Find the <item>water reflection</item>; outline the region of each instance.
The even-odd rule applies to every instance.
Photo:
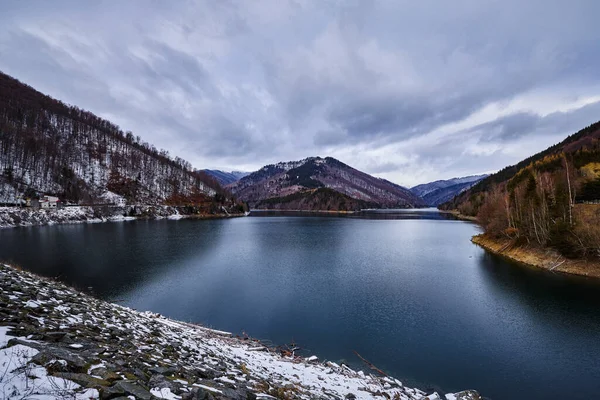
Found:
[[[318,212],[290,210],[252,210],[249,216],[256,217],[290,216],[305,217],[312,217],[323,218],[330,217],[338,218],[377,219],[395,220],[416,219],[441,220],[459,220],[454,214],[447,212],[442,212],[435,208],[424,208],[422,209],[367,209],[356,212]]]
[[[98,224],[79,224],[20,228],[0,230],[0,256],[3,261],[22,265],[29,270],[45,276],[55,277],[81,290],[90,291],[103,298],[113,298],[130,288],[155,279],[164,271],[178,268],[188,257],[201,258],[217,247],[222,237],[219,233],[223,224],[217,223],[196,224],[188,219],[179,221],[135,221]],[[198,241],[199,237],[204,237],[205,241]]]

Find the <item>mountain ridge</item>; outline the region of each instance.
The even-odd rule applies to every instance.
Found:
[[[331,157],[322,158],[317,156],[295,161],[288,161],[267,165],[243,178],[238,181],[226,186],[231,192],[254,207],[266,207],[265,201],[269,199],[291,199],[287,196],[297,194],[292,198],[296,200],[303,196],[296,193],[303,193],[307,196],[314,196],[314,190],[326,188],[345,196],[332,204],[327,204],[327,194],[333,195],[332,192],[321,191],[317,195],[324,196],[316,203],[311,203],[310,210],[322,206],[332,209],[348,210],[363,206],[378,207],[382,208],[423,206],[424,202],[408,189],[381,178],[371,176]],[[285,204],[278,204],[276,208],[285,208]],[[276,203],[271,200],[267,202],[272,206]],[[295,202],[290,207],[299,205],[301,203]]]
[[[484,174],[480,175],[472,175],[464,177],[453,178],[446,180],[438,180],[427,183],[414,186],[410,190],[417,195],[423,198],[424,201],[430,206],[436,206],[450,200],[465,190],[471,187],[481,180],[488,176],[488,174]]]
[[[203,169],[199,171],[207,174],[211,176],[215,179],[223,186],[230,184],[237,181],[242,178],[250,174],[252,172],[234,171],[226,171],[215,169]]]

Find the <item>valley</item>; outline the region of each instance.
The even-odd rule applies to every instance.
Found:
[[[0,259],[16,266],[0,265],[2,293],[13,293],[0,298],[0,365],[11,364],[16,350],[21,361],[0,385],[24,395],[31,380],[49,395],[109,399],[124,395],[147,399],[304,398],[348,399],[384,397],[411,400],[480,400],[482,395],[503,398],[545,396],[589,397],[598,378],[589,349],[597,350],[595,334],[600,320],[596,306],[600,261],[600,183],[600,123],[593,124],[548,149],[496,173],[437,180],[408,188],[359,170],[335,158],[316,156],[266,165],[253,172],[200,169],[89,112],[54,99],[2,73],[0,85],[0,229],[0,243]],[[572,349],[556,363],[553,349],[559,345]],[[151,358],[140,358],[131,348],[139,346],[153,352]],[[503,359],[508,354],[526,355],[535,348],[536,358]],[[88,294],[20,270],[58,279]],[[55,378],[70,389],[66,392],[47,385]],[[531,319],[533,302],[548,310]],[[36,378],[17,373],[26,367],[36,371]],[[487,381],[489,370],[494,370],[502,379]],[[555,383],[557,374],[569,379],[559,387]],[[76,312],[72,316],[61,311],[65,303]],[[569,329],[556,325],[556,318],[569,322]],[[37,294],[33,285],[47,288]],[[104,328],[90,328],[86,320]],[[47,352],[59,360],[45,360]],[[483,344],[493,339],[494,349]]]

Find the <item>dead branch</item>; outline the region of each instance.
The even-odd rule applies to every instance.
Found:
[[[388,375],[384,372],[375,366],[370,362],[361,356],[357,351],[353,350],[354,353],[371,369],[377,372],[383,376],[387,377]]]
[[[563,264],[566,260],[563,260],[563,261],[557,264],[551,268],[550,267],[550,271],[554,270],[555,268]]]

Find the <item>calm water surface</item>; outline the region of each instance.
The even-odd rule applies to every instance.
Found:
[[[269,216],[207,221],[145,221],[8,229],[0,230],[0,258],[46,276],[55,276],[81,289],[90,288],[97,296],[142,310],[151,310],[178,319],[195,322],[283,344],[295,341],[309,354],[362,367],[353,350],[408,384],[449,392],[473,387],[491,399],[600,398],[600,285],[592,281],[552,274],[516,266],[490,255],[468,241],[479,229],[470,223],[440,219],[436,213],[408,214],[405,219],[387,219]]]

